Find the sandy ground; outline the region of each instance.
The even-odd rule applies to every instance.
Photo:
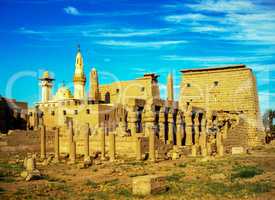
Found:
[[[206,159],[199,157],[194,158],[188,157],[175,161],[169,160],[152,163],[148,161],[140,162],[133,160],[124,160],[120,159],[112,163],[107,161],[102,163],[97,159],[91,167],[84,169],[80,169],[78,164],[72,165],[67,164],[68,160],[64,159],[58,164],[51,163],[47,166],[43,166],[41,162],[37,161],[37,167],[43,176],[38,180],[34,180],[27,182],[20,177],[20,174],[23,170],[23,160],[27,153],[23,151],[10,153],[6,152],[0,152],[0,199],[189,199],[261,199],[266,200],[275,198],[275,146],[266,146],[255,150],[250,155],[230,156],[226,156],[222,158]],[[165,176],[168,190],[161,193],[143,197],[132,195],[132,181],[133,177],[152,174]],[[82,162],[83,158],[77,158],[78,163]]]

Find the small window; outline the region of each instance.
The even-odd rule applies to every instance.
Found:
[[[78,114],[78,110],[75,110],[74,113],[76,116]]]
[[[219,82],[218,81],[214,81],[214,86],[218,86],[219,84]]]
[[[55,111],[52,111],[51,114],[53,117],[55,115]]]
[[[66,110],[63,110],[63,115],[66,115]]]
[[[30,111],[29,116],[33,116],[33,113],[31,112]]]
[[[142,87],[141,90],[141,92],[144,92],[145,91],[145,87]]]
[[[189,83],[187,83],[187,87],[191,87],[191,84]]]
[[[119,89],[116,89],[116,93],[119,93]]]
[[[86,109],[86,114],[90,114],[90,109]]]

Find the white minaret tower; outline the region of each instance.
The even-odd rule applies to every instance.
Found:
[[[43,74],[43,77],[41,78],[40,79],[41,93],[42,93],[41,96],[41,102],[49,102],[47,101],[51,100],[51,91],[53,84],[54,79],[53,79],[49,76],[49,72],[47,71],[46,70]]]
[[[78,46],[78,49],[76,57],[75,67],[74,80],[73,78],[74,86],[74,98],[77,99],[83,99],[85,96],[85,88],[86,78],[84,72],[83,58],[80,51],[80,46]]]

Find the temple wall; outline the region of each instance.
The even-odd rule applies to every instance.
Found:
[[[111,84],[105,85],[100,85],[100,99],[103,101],[107,100],[106,99],[106,94],[109,93],[110,95],[110,103],[116,104],[120,103],[125,105],[127,103],[128,99],[136,98],[141,99],[145,99],[145,100],[149,99],[153,97],[159,97],[159,90],[158,86],[152,83],[152,79],[148,78],[141,78],[141,79],[126,81],[120,82],[116,82]]]
[[[262,128],[260,117],[258,98],[255,78],[251,69],[245,67],[241,65],[237,67],[214,69],[208,70],[208,69],[183,72],[182,78],[181,89],[180,104],[185,104],[191,101],[193,106],[201,107],[206,110],[218,110],[239,112],[243,112],[243,119],[247,125],[248,143],[250,146],[254,146],[260,143],[262,139],[258,133]]]

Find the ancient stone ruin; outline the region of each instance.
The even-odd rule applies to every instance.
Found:
[[[90,90],[87,98],[85,91],[86,77],[84,70],[83,58],[79,48],[76,57],[75,72],[73,80],[74,84],[74,94],[64,85],[58,89],[55,95],[51,94],[54,80],[47,71],[40,80],[42,91],[41,101],[36,104],[35,108],[29,111],[28,125],[35,130],[39,130],[41,137],[41,158],[45,159],[47,155],[46,135],[48,131],[55,131],[52,143],[54,147],[54,161],[58,163],[61,154],[69,154],[69,164],[75,164],[79,155],[84,155],[83,162],[89,165],[98,157],[103,161],[109,160],[113,163],[116,159],[127,158],[132,158],[139,161],[146,160],[153,162],[168,159],[179,159],[185,156],[210,156],[221,157],[227,154],[245,153],[249,148],[263,144],[264,138],[262,126],[260,118],[256,82],[252,70],[243,65],[198,69],[182,70],[182,78],[179,101],[174,100],[173,77],[169,74],[167,80],[167,100],[161,99],[158,83],[158,74],[146,74],[142,77],[135,80],[117,82],[106,85],[99,85],[97,70],[93,68],[90,74]]]

